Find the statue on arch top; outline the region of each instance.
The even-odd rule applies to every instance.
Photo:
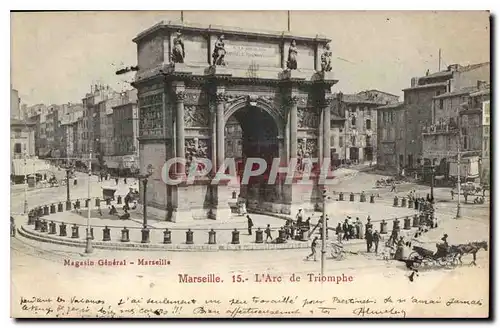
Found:
[[[173,41],[173,48],[171,56],[173,62],[176,63],[184,63],[185,54],[184,43],[182,37],[181,31],[177,31],[176,36]]]
[[[226,66],[224,59],[226,53],[225,49],[224,40],[224,35],[221,35],[217,40],[214,45],[214,50],[212,55],[213,61],[213,65],[218,66]]]
[[[289,50],[287,64],[287,68],[291,70],[296,70],[297,68],[297,58],[298,52],[295,40],[292,40],[290,45]]]
[[[321,56],[321,68],[322,72],[330,72],[332,69],[331,63],[332,51],[330,50],[330,46],[327,42],[324,47],[324,51]]]

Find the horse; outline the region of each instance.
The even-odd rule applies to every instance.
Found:
[[[471,254],[473,255],[473,261],[469,264],[473,265],[476,265],[476,256],[477,252],[481,249],[488,250],[488,245],[487,241],[483,241],[479,242],[471,242],[467,244],[463,244],[455,245],[450,247],[450,252],[454,253],[456,258],[458,255],[458,259],[462,265],[462,263],[463,263],[461,259],[464,255]]]

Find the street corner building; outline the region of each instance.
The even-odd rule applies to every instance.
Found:
[[[331,71],[329,40],[318,35],[308,36],[224,29],[212,25],[210,29],[184,24],[177,25],[162,22],[139,34],[134,40],[138,50],[138,70],[133,84],[138,92],[139,116],[140,169],[144,174],[149,166],[155,168],[146,191],[149,214],[174,221],[208,217],[221,219],[230,217],[229,201],[238,194],[247,199],[250,208],[289,214],[299,208],[313,208],[320,199],[321,193],[317,183],[308,188],[280,183],[268,185],[256,181],[246,186],[210,185],[210,178],[197,180],[193,185],[181,184],[174,186],[166,185],[161,178],[161,169],[166,160],[175,157],[186,158],[187,163],[184,167],[176,166],[174,174],[184,176],[195,158],[208,158],[218,169],[227,157],[238,156],[238,169],[242,168],[245,159],[251,157],[265,158],[270,169],[273,158],[279,158],[281,163],[287,164],[291,158],[331,158],[331,122],[338,122],[339,96],[331,94],[331,87],[338,82]]]

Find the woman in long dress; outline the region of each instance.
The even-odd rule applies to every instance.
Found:
[[[246,200],[240,195],[238,195],[238,203],[239,215],[245,215],[247,214],[246,207]]]

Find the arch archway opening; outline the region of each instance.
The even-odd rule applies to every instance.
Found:
[[[274,201],[278,196],[275,184],[268,184],[269,175],[272,165],[274,159],[279,157],[280,152],[278,139],[279,131],[278,126],[273,117],[267,112],[259,107],[251,106],[246,106],[239,109],[235,112],[226,120],[225,131],[225,159],[231,158],[235,160],[239,186],[239,196],[248,200],[260,200],[265,199],[269,201]],[[259,158],[265,160],[267,166],[265,172],[259,176],[251,177],[246,185],[241,185],[241,180],[243,176],[246,163],[248,158]],[[256,164],[251,170],[257,170]]]

